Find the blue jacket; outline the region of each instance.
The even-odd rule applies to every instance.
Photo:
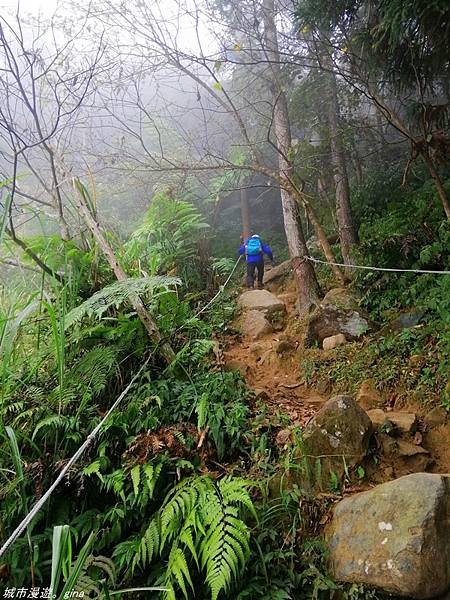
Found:
[[[273,261],[273,254],[271,249],[269,246],[262,244],[262,252],[257,255],[246,255],[246,261],[249,263],[257,263],[263,261],[263,254],[267,254],[270,260]],[[239,255],[245,254],[245,248],[247,241],[239,248]]]

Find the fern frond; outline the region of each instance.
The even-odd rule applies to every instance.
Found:
[[[191,364],[196,365],[209,355],[215,347],[215,343],[213,340],[203,339],[195,339],[184,345],[180,351],[176,355],[171,364],[171,369],[180,364]]]
[[[55,429],[59,428],[63,429],[67,425],[68,419],[63,415],[50,415],[39,422],[35,428],[31,439],[34,440],[38,432],[43,428],[55,428]]]
[[[111,372],[117,367],[117,360],[120,348],[113,345],[108,346],[98,345],[91,349],[80,357],[78,357],[75,365],[66,375],[66,385],[75,385],[79,387],[81,383],[94,397],[102,392],[108,383]]]
[[[159,551],[160,539],[159,528],[156,520],[152,520],[144,534],[143,538],[146,547],[147,561],[148,565],[152,560],[155,555],[156,556]]]
[[[257,514],[248,491],[248,486],[254,486],[253,482],[240,478],[235,478],[230,476],[226,476],[218,482],[218,486],[222,495],[226,500],[227,504],[231,504],[239,506],[245,506],[255,519],[257,519]]]
[[[84,317],[93,317],[100,319],[106,311],[112,307],[117,308],[134,297],[151,294],[158,290],[169,290],[181,284],[181,280],[177,278],[165,276],[153,276],[155,277],[134,278],[130,278],[120,282],[116,282],[100,290],[79,306],[75,308],[66,315],[65,322],[65,329],[69,328],[75,324],[80,322]]]
[[[207,393],[203,393],[200,398],[196,406],[197,420],[197,426],[199,430],[204,428],[206,424],[207,420],[207,416],[209,404],[209,397]]]
[[[98,459],[83,468],[82,473],[84,475],[91,475],[93,474],[100,475],[101,461],[102,460]]]
[[[188,587],[193,590],[188,558],[205,576],[205,581],[210,590],[212,600],[217,600],[220,593],[229,589],[232,581],[238,578],[245,565],[250,553],[249,544],[250,534],[248,526],[241,518],[240,513],[242,509],[256,514],[249,493],[250,482],[240,478],[226,477],[217,482],[208,476],[197,476],[184,479],[169,492],[157,516],[151,520],[147,528],[140,538],[121,544],[121,548],[117,553],[122,564],[129,555],[133,571],[136,566],[143,568],[148,565],[157,554],[161,555],[165,547],[171,543],[165,580],[170,590],[166,595],[166,599],[175,598],[174,586],[180,589],[185,598],[189,597]],[[154,475],[153,465],[146,465],[142,470],[152,482]]]
[[[132,468],[130,473],[133,485],[133,491],[136,498],[138,497],[139,492],[139,488],[141,477],[141,465],[138,464]]]
[[[149,491],[149,496],[151,500],[153,497],[155,487],[162,469],[162,463],[157,463],[156,465],[146,464],[143,469],[146,479],[147,486]]]
[[[188,598],[186,583],[186,581],[194,592],[194,590],[185,555],[181,548],[173,546],[170,553],[167,571],[168,580],[170,583],[174,578],[186,598]]]

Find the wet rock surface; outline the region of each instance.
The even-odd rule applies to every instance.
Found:
[[[273,327],[263,313],[257,310],[249,310],[243,314],[239,324],[243,335],[248,338],[255,340],[258,339],[267,334],[273,332]]]
[[[284,304],[277,296],[266,290],[252,290],[242,293],[237,302],[244,311],[248,311],[252,310],[257,311],[261,311],[268,315],[276,311],[285,312],[286,309]]]

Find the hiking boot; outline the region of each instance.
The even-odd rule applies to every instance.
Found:
[[[258,283],[258,289],[262,290],[263,288],[264,290],[264,284],[262,283]]]

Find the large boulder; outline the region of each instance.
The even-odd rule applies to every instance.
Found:
[[[329,561],[332,574],[336,580],[373,586],[389,593],[416,599],[436,598],[450,589],[450,475],[415,473],[378,486],[371,490],[344,499],[336,505],[331,523],[326,532],[329,550]]]
[[[245,311],[255,310],[256,311],[260,311],[267,315],[269,315],[275,312],[280,312],[284,313],[286,310],[285,304],[273,294],[266,290],[250,290],[243,293],[238,299],[239,306]]]
[[[358,299],[345,288],[341,287],[333,288],[328,291],[321,302],[321,306],[332,306],[344,310],[358,310],[359,306]]]
[[[267,321],[272,330],[278,331],[283,329],[287,312],[284,302],[267,290],[250,290],[240,295],[238,299],[238,303],[242,309],[241,326],[245,328],[247,337],[249,335],[255,339],[264,333],[268,333],[269,329],[265,321]],[[261,316],[258,320],[258,327],[259,333],[255,334],[250,333],[252,326],[252,321],[256,321],[255,313],[259,312]],[[249,313],[252,313],[249,318]]]
[[[308,344],[312,344],[316,340],[321,346],[324,339],[336,335],[343,334],[347,340],[352,341],[357,339],[372,328],[369,320],[358,307],[358,302],[356,298],[350,294],[343,288],[336,288],[329,291],[320,304],[314,311],[309,318],[308,329],[306,338]]]
[[[251,310],[243,313],[240,323],[240,330],[245,337],[255,340],[266,334],[273,332],[272,326],[263,313],[257,310]]]
[[[334,397],[327,401],[308,424],[303,433],[304,450],[316,475],[319,479],[316,484],[323,488],[329,486],[333,472],[341,480],[347,468],[352,468],[361,462],[366,455],[372,431],[371,421],[364,410],[360,408],[352,397],[342,395]],[[321,469],[317,469],[317,461],[320,461]]]

